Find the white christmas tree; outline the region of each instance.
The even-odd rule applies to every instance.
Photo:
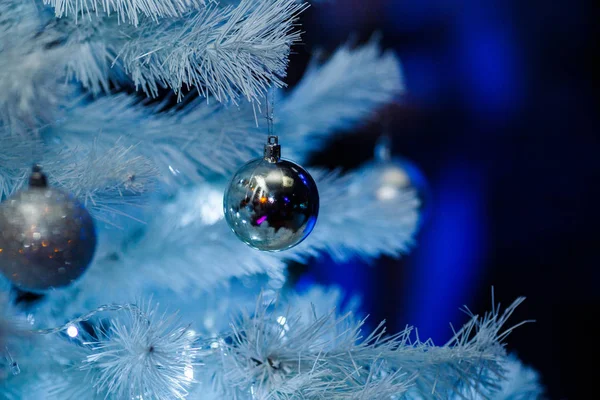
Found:
[[[223,216],[223,193],[232,174],[249,159],[260,157],[268,133],[263,117],[268,105],[275,105],[272,129],[282,140],[284,156],[302,164],[335,132],[355,126],[405,91],[399,61],[392,52],[382,52],[375,40],[360,47],[341,46],[325,63],[313,62],[297,85],[284,91],[289,52],[302,39],[298,18],[309,5],[297,0],[0,0],[0,201],[9,202],[18,191],[26,191],[33,164],[41,165],[51,187],[73,195],[93,216],[98,240],[93,261],[81,276],[65,287],[50,288],[27,307],[16,301],[18,282],[5,271],[2,247],[0,253],[0,335],[0,399],[439,399],[456,398],[531,399],[542,396],[536,375],[507,355],[502,342],[516,325],[504,326],[520,299],[503,312],[494,306],[488,315],[474,316],[443,347],[420,339],[412,327],[393,335],[382,325],[368,333],[354,306],[341,310],[339,290],[315,287],[302,295],[284,288],[287,263],[327,254],[340,262],[355,256],[371,260],[383,255],[400,256],[409,250],[419,223],[419,198],[411,186],[377,197],[376,162],[350,174],[308,168],[317,184],[320,200],[318,223],[306,241],[284,252],[263,252],[248,247],[232,233]],[[0,235],[10,229],[0,225]]]

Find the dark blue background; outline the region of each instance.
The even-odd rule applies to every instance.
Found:
[[[465,304],[478,313],[491,309],[491,286],[495,288],[496,300],[506,305],[522,294],[528,298],[512,320],[534,319],[538,322],[520,328],[508,338],[508,349],[541,372],[550,399],[584,399],[593,382],[590,355],[597,344],[597,329],[591,326],[600,315],[599,275],[600,253],[599,217],[600,149],[597,96],[598,19],[592,2],[505,1],[381,0],[339,0],[314,6],[304,15],[305,45],[295,48],[289,77],[291,85],[301,76],[305,63],[316,50],[332,51],[352,34],[357,43],[368,39],[373,31],[381,31],[383,46],[394,49],[402,59],[409,93],[401,104],[387,109],[381,118],[391,119],[395,153],[416,161],[429,181],[432,194],[429,212],[414,252],[401,260],[382,259],[373,267],[356,262],[338,265],[325,261],[309,266],[299,284],[309,281],[336,284],[363,295],[365,312],[370,313],[372,322],[386,318],[394,331],[410,324],[418,325],[420,337],[431,337],[440,345],[450,337],[449,321],[456,325],[466,320],[459,310]],[[314,157],[315,164],[353,168],[372,157],[371,149],[382,127],[376,120],[352,134],[333,141],[327,151]]]

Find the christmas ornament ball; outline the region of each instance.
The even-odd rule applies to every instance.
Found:
[[[244,243],[258,250],[275,252],[291,248],[303,241],[310,233],[316,224],[319,208],[319,196],[316,184],[310,174],[303,168],[294,162],[280,158],[280,148],[276,136],[270,136],[269,141],[265,147],[265,156],[251,161],[239,169],[233,177],[224,194],[224,211],[226,220],[232,230]]]
[[[83,274],[92,260],[96,246],[96,236],[93,220],[84,206],[67,193],[47,186],[45,176],[35,167],[30,180],[30,187],[17,193],[0,204],[0,272],[16,286],[23,290],[37,292],[69,285]]]
[[[412,162],[400,157],[395,157],[388,161],[380,163],[374,163],[371,177],[376,187],[375,194],[378,200],[383,201],[391,201],[396,199],[404,192],[408,190],[412,190],[417,192],[417,196],[420,200],[422,209],[429,200],[429,191],[427,183],[419,169]]]
[[[422,171],[411,161],[402,157],[393,157],[391,154],[391,146],[389,137],[383,135],[376,144],[374,161],[367,164],[364,169],[366,172],[364,178],[369,184],[377,200],[383,203],[392,203],[399,200],[409,191],[414,192],[419,200],[419,207],[420,219],[423,220],[429,209],[431,198],[431,191],[428,183]]]

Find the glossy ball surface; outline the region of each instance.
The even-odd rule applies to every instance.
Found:
[[[57,189],[36,187],[20,191],[0,204],[0,272],[15,285],[23,290],[36,292],[69,285],[83,274],[92,260],[96,246],[96,235],[92,218],[83,205],[69,195]]]
[[[316,184],[310,174],[300,166],[288,160],[282,159],[276,162],[270,162],[261,158],[252,161],[240,168],[233,177],[224,195],[224,211],[226,220],[233,231],[243,242],[256,249],[267,251],[279,251],[288,249],[298,244],[308,236],[316,224],[319,208],[319,196]]]

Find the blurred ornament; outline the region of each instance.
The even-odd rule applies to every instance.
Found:
[[[374,193],[377,199],[383,202],[391,202],[399,199],[402,195],[408,191],[415,191],[420,203],[419,208],[420,218],[422,222],[429,205],[430,199],[430,190],[427,182],[423,174],[417,166],[412,162],[401,157],[392,157],[391,152],[391,142],[389,136],[383,135],[377,142],[375,149],[375,160],[367,165],[365,177],[375,188]]]
[[[82,275],[92,260],[96,246],[96,237],[93,220],[84,206],[67,193],[47,186],[47,180],[40,167],[35,166],[29,181],[29,188],[18,192],[0,204],[0,272],[18,288],[29,291],[42,291],[55,287],[67,286]]]
[[[253,160],[243,166],[236,172],[224,194],[224,211],[226,220],[233,231],[243,242],[256,249],[266,251],[279,251],[288,249],[298,244],[308,236],[316,224],[319,208],[319,196],[316,184],[310,174],[300,166],[291,161],[280,158],[281,150],[277,136],[270,135],[264,149],[264,157]]]

